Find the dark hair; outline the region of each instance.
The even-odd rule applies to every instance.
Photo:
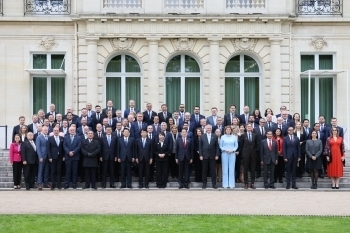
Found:
[[[310,135],[310,139],[312,139],[312,133],[315,132],[316,132],[316,137],[318,140],[318,134],[316,130],[312,130],[311,134]]]
[[[112,127],[110,126],[106,126],[105,129],[111,128],[112,130]]]
[[[309,119],[303,119],[303,123],[306,121],[310,122],[309,121]]]
[[[280,136],[284,136],[282,134],[282,130],[279,128],[276,129],[274,134],[276,135],[276,132],[279,131],[280,131],[281,135],[280,133]]]
[[[159,132],[158,134],[158,138],[160,134],[161,135],[165,137],[165,134],[163,132]]]
[[[101,109],[101,106],[99,105],[95,105],[95,109],[96,107],[100,107]]]
[[[253,115],[255,119],[256,114],[255,116],[255,111],[258,111],[259,115],[258,113],[258,118],[261,118],[261,113],[259,109],[255,109],[251,115]]]
[[[22,136],[21,138],[20,134],[15,134],[14,137],[14,139],[17,135],[20,139],[19,143],[20,142],[22,142]]]
[[[273,131],[272,130],[268,130],[267,129],[266,134],[270,132],[273,134]]]
[[[299,113],[294,113],[292,118],[294,122],[295,120],[295,116],[298,115],[299,115],[299,120],[300,122],[300,117],[301,117]]]
[[[236,105],[233,104],[229,106],[231,107],[229,108],[234,107],[236,108]]]
[[[19,120],[23,118],[25,119],[25,117],[24,116],[20,116],[19,119]]]
[[[122,132],[124,132],[126,130],[130,132],[130,129],[127,127],[125,127]]]
[[[269,109],[271,111],[271,115],[273,115],[273,112],[271,108],[267,108],[265,111],[264,116],[266,117],[268,115],[267,112]]]

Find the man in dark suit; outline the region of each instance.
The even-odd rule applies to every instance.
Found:
[[[188,131],[192,133],[194,133],[194,132],[197,127],[196,123],[192,121],[191,120],[191,116],[189,112],[186,112],[184,115],[184,120],[180,120],[180,123],[178,127],[178,129],[180,132],[183,128],[184,123],[187,123],[188,127]]]
[[[255,189],[256,189],[255,185],[254,187],[255,177],[256,157],[257,137],[255,133],[253,133],[253,128],[251,123],[246,124],[246,132],[243,134],[241,136],[240,142],[242,154],[242,158],[244,169],[244,179],[245,185],[244,189],[248,189],[248,172],[250,169],[251,175],[251,183],[250,188]]]
[[[117,160],[118,138],[113,136],[112,135],[112,129],[109,125],[106,129],[106,135],[103,136],[101,140],[101,147],[100,160],[102,164],[102,189],[106,188],[107,174],[108,170],[109,171],[110,177],[110,188],[115,188],[114,181],[115,183],[115,164]]]
[[[112,111],[108,110],[107,109],[107,114],[105,119],[107,119],[108,125],[112,127],[112,131],[116,130],[115,129],[117,120],[116,119],[111,116],[113,116]]]
[[[63,119],[67,119],[70,121],[68,122],[69,124],[70,127],[71,121],[74,123],[78,117],[78,116],[73,113],[74,112],[74,108],[72,106],[68,106],[70,107],[67,107],[67,113],[63,118]],[[68,116],[69,115],[71,116]]]
[[[297,136],[294,135],[294,131],[293,127],[290,126],[288,129],[288,135],[284,138],[283,143],[283,153],[284,159],[286,163],[286,179],[287,185],[286,189],[290,189],[290,182],[292,182],[292,188],[295,189],[299,189],[296,185],[296,174],[297,164],[300,160],[301,154],[300,146],[300,142]]]
[[[147,132],[144,128],[141,131],[141,138],[137,139],[136,140],[135,145],[135,158],[137,165],[138,163],[139,175],[139,184],[138,188],[143,188],[144,186],[147,190],[149,188],[150,168],[150,164],[152,164],[153,160],[153,146],[152,141],[151,139],[147,137]],[[143,176],[145,177],[145,181],[143,183]]]
[[[324,132],[328,130],[325,130],[330,127],[331,127],[331,125],[326,123],[326,120],[324,115],[320,115],[318,118],[318,122],[320,126],[320,130],[322,133],[326,133]],[[329,137],[329,135],[327,135],[325,136]]]
[[[91,116],[92,124],[92,128],[95,133],[96,131],[96,127],[98,123],[102,124],[102,123],[104,116],[105,115],[102,115],[101,111],[101,107],[100,105],[96,105],[95,107],[95,111]]]
[[[123,132],[123,127],[121,122],[117,122],[116,125],[116,129],[112,132],[112,136],[119,138],[123,136],[122,130]]]
[[[65,119],[62,121],[62,126],[60,128],[60,132],[61,132],[65,135],[69,134],[69,130],[68,121],[69,120]]]
[[[51,190],[53,190],[57,187],[59,189],[61,189],[61,178],[62,164],[64,157],[63,143],[64,139],[63,137],[59,136],[59,128],[56,126],[53,130],[54,135],[48,138],[47,145],[47,150],[48,158],[50,163],[51,171]]]
[[[345,138],[344,137],[344,132],[343,128],[337,125],[337,118],[333,117],[331,120],[331,122],[330,126],[324,128],[323,132],[326,138],[330,136],[332,132],[331,132],[333,127],[338,129],[339,137]]]
[[[208,117],[207,118],[206,124],[208,124],[212,125],[212,127],[216,126],[218,115],[217,116],[218,109],[216,107],[212,107],[211,110],[212,115]]]
[[[146,107],[146,111],[143,112],[143,121],[148,125],[152,125],[154,123],[153,119],[156,115],[157,117],[157,113],[152,110],[152,105],[151,103],[147,103]]]
[[[248,123],[249,119],[249,106],[244,106],[243,111],[244,113],[239,116],[240,122],[240,124],[246,125]]]
[[[221,133],[222,136],[224,133],[224,128],[225,128],[223,124],[223,119],[221,117],[217,117],[217,122],[216,127],[215,125],[212,129],[212,133],[215,133],[216,130],[219,129]]]
[[[117,109],[113,108],[113,102],[112,100],[108,100],[107,103],[107,107],[103,109],[102,114],[106,116],[107,114],[107,110],[113,111],[112,112],[112,117],[116,117],[116,113],[115,115],[116,110]]]
[[[257,148],[256,155],[256,178],[259,178],[261,175],[260,155],[260,144],[262,140],[266,139],[266,132],[267,130],[265,126],[266,120],[263,118],[262,117],[259,121],[259,127],[254,128],[253,132],[256,134],[257,141],[257,145],[256,150]]]
[[[199,143],[199,153],[200,159],[202,162],[202,176],[203,184],[202,189],[205,189],[207,185],[207,181],[208,167],[211,173],[211,177],[212,185],[214,189],[217,189],[216,182],[216,162],[219,158],[219,150],[218,139],[216,135],[212,133],[212,126],[210,125],[206,125],[205,129],[206,133],[201,136],[201,139]]]
[[[162,104],[161,107],[161,109],[162,111],[158,113],[159,121],[160,123],[164,122],[168,123],[169,118],[172,118],[172,114],[171,113],[167,111],[167,106],[166,104]]]
[[[159,122],[159,117],[157,116],[156,115],[153,119],[154,123],[152,125],[153,130],[154,134],[159,134],[157,133],[161,132],[161,124]]]
[[[205,119],[205,116],[200,114],[200,108],[199,106],[195,106],[194,108],[194,112],[191,116],[190,121],[195,123],[195,127],[193,128],[196,128],[200,126],[200,121],[201,119]]]
[[[235,105],[231,105],[229,110],[229,114],[228,112],[224,117],[224,126],[231,125],[232,123],[232,119],[235,117],[239,119],[241,117],[234,111],[236,110],[236,106]]]
[[[28,132],[30,133],[27,133],[27,140],[22,143],[21,148],[21,153],[23,165],[24,178],[25,180],[26,190],[30,190],[30,189],[34,183],[36,167],[36,165],[38,161],[38,157],[36,151],[36,146],[34,141],[33,140],[34,136],[32,132]]]
[[[132,123],[132,126],[130,130],[131,135],[130,136],[135,139],[139,139],[141,136],[141,130],[147,130],[147,125],[144,121],[143,123],[143,114],[141,113],[137,113],[137,121]]]
[[[75,123],[76,123],[77,128],[81,127],[82,125],[82,120],[85,119],[86,121],[86,125],[89,125],[87,126],[92,127],[93,123],[92,122],[92,118],[88,117],[87,115],[87,111],[84,107],[81,111],[81,116],[77,118]]]
[[[19,134],[21,126],[25,125],[25,118],[24,116],[20,116],[19,119],[19,125],[17,125],[13,128],[12,137],[12,142],[14,142],[15,135],[18,134]]]
[[[92,110],[92,104],[90,103],[86,103],[86,105],[87,115],[90,119],[91,117],[95,112],[96,111]]]
[[[194,138],[192,131],[190,131],[188,127],[188,123],[186,121],[183,125],[181,132],[182,130],[186,130],[187,134],[186,134],[188,139],[193,140]]]
[[[124,137],[119,138],[118,141],[118,161],[121,165],[121,188],[132,188],[131,172],[131,168],[132,164],[134,161],[134,139],[130,137],[130,130],[126,127],[123,131],[123,133]]]
[[[285,106],[281,106],[280,109],[280,113],[276,115],[276,118],[281,117],[282,117],[282,113],[283,111],[287,111],[287,107]],[[292,120],[292,115],[291,115],[287,113],[288,116],[287,116],[289,120]]]
[[[283,124],[283,120],[282,117],[278,117],[277,120],[277,128],[281,129],[283,137],[284,135],[285,137],[288,133],[288,126],[284,126]]]
[[[129,108],[127,109],[125,109],[124,114],[124,118],[127,118],[130,113],[136,114],[140,112],[139,110],[135,108],[135,101],[133,100],[129,100]]]
[[[48,127],[44,126],[42,128],[42,134],[37,137],[35,143],[36,141],[37,152],[39,161],[38,168],[38,173],[37,180],[38,190],[42,190],[43,186],[42,184],[44,184],[44,188],[51,188],[51,187],[48,182],[49,182],[49,177],[50,165],[48,159],[47,147],[48,133]]]
[[[295,127],[295,123],[294,120],[290,119],[289,120],[289,115],[287,111],[286,110],[281,112],[282,122],[283,127],[288,128],[290,126],[294,127],[293,128]]]
[[[266,122],[265,126],[268,131],[272,131],[274,134],[277,128],[277,124],[274,122],[272,122],[272,115],[270,114],[269,113],[266,117]]]
[[[264,170],[264,183],[265,189],[266,189],[270,188],[275,189],[274,182],[274,177],[275,165],[277,165],[278,161],[278,150],[276,141],[273,140],[273,134],[271,130],[270,130],[266,132],[267,139],[263,140],[260,144],[261,149],[260,150],[260,157],[261,165],[263,166]],[[268,178],[268,172],[270,169],[270,185],[267,180]]]
[[[176,142],[176,147],[175,160],[176,162],[179,166],[179,178],[178,176],[179,184],[179,189],[180,189],[184,188],[189,189],[190,177],[190,164],[192,163],[193,159],[193,149],[194,145],[193,140],[188,139],[187,136],[187,132],[184,128],[181,132],[181,137],[178,137],[177,141]]]
[[[50,111],[45,114],[45,116],[46,120],[49,116],[49,115],[53,115],[54,119],[56,119],[56,116],[57,112],[55,110],[55,104],[50,104]]]
[[[310,127],[310,123],[308,119],[304,119],[303,122],[303,129],[306,135],[306,138],[309,139],[311,135],[312,132]]]
[[[33,132],[33,134],[36,134],[37,132],[37,128],[38,118],[37,114],[34,114],[32,117],[32,123],[28,125],[28,132]]]
[[[122,116],[122,111],[120,110],[116,110],[115,115],[116,113],[116,117],[112,118],[117,122],[122,122],[124,118]]]
[[[81,139],[77,134],[76,136],[76,131],[75,127],[70,127],[69,130],[69,134],[65,136],[63,146],[65,154],[65,162],[66,172],[65,185],[64,189],[68,189],[71,181],[73,185],[73,189],[76,189],[77,178],[78,172],[78,166],[80,157]]]
[[[100,152],[100,143],[96,140],[93,139],[94,135],[94,132],[90,130],[88,133],[88,138],[83,141],[81,147],[81,153],[83,157],[83,166],[85,169],[85,186],[82,188],[85,189],[90,188],[90,184],[91,182],[91,187],[96,190],[97,189],[96,184],[96,169],[98,165],[97,160],[96,158],[99,156]]]

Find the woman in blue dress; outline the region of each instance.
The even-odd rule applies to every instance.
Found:
[[[238,144],[237,137],[233,135],[232,134],[232,130],[230,126],[226,126],[225,129],[225,133],[221,138],[219,145],[222,152],[221,161],[222,159],[222,184],[223,188],[234,188],[235,186],[235,169],[236,153],[235,153],[238,148]]]

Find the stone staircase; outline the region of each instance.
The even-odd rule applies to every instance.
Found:
[[[2,150],[4,151],[0,151],[0,189],[9,189],[13,188],[13,184],[12,169],[8,156],[8,151]],[[348,151],[346,155],[346,166],[344,169],[344,177],[341,178],[340,183],[340,189],[345,188],[350,189],[350,151]],[[309,189],[311,185],[311,179],[306,172],[301,179],[297,178],[297,186],[300,188],[305,188]],[[323,179],[319,177],[318,184],[318,188],[330,189],[331,185],[331,180],[327,177]],[[169,178],[170,179],[168,185],[169,188],[177,188],[178,186],[177,180]],[[201,188],[202,183],[194,182],[194,177],[191,177],[191,188]],[[255,186],[258,188],[263,188],[263,178],[261,177],[256,180]],[[285,182],[285,178],[283,178],[284,183],[280,184],[279,182],[275,184],[276,188],[281,188],[285,189],[286,184]],[[133,177],[133,186],[135,189],[138,185],[138,177]],[[244,186],[242,183],[236,184],[236,188],[243,188]],[[150,188],[155,188],[156,184],[154,182],[150,183]],[[212,187],[211,186],[210,178],[208,178],[208,188]],[[82,187],[83,183],[77,183],[78,187]],[[24,186],[24,180],[22,177],[22,189]],[[121,183],[117,183],[116,186],[119,187]],[[102,186],[98,183],[98,188]],[[221,187],[221,184],[218,184],[218,187]],[[108,188],[109,183],[107,183]]]

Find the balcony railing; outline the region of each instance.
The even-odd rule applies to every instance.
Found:
[[[299,15],[343,15],[343,0],[296,0],[296,14]]]
[[[205,0],[164,0],[164,11],[168,13],[177,13],[181,14],[183,13],[187,14],[194,13],[204,13],[205,11]]]
[[[102,11],[105,13],[144,13],[144,0],[102,0]]]
[[[27,13],[36,14],[40,14],[49,15],[56,14],[61,15],[66,14],[70,14],[71,6],[70,7],[71,1],[69,0],[24,0],[24,14],[29,14]]]
[[[226,0],[226,11],[227,13],[238,14],[253,14],[257,13],[258,14],[265,13],[267,8],[266,5],[267,0]]]

